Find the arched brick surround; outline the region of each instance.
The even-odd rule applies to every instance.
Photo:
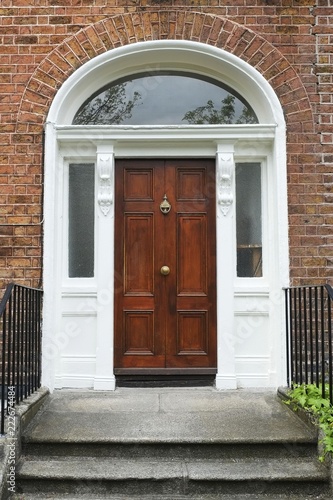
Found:
[[[20,101],[14,133],[11,139],[13,146],[20,150],[22,144],[33,145],[33,163],[31,167],[40,175],[42,131],[51,103],[60,87],[74,71],[93,58],[114,48],[140,42],[163,39],[178,39],[204,43],[224,50],[242,59],[261,73],[274,90],[279,99],[285,114],[287,131],[288,198],[290,274],[292,285],[310,282],[321,284],[331,273],[331,261],[321,246],[329,244],[331,209],[327,204],[325,185],[328,178],[321,164],[320,142],[315,103],[318,99],[315,75],[302,74],[299,66],[295,65],[277,48],[256,32],[229,19],[215,15],[178,9],[173,11],[139,11],[111,16],[79,31],[62,42],[43,59],[32,74]],[[34,274],[27,271],[24,275],[27,282],[29,273],[39,278],[41,266],[41,248],[36,249],[37,260],[32,263]],[[8,272],[13,279],[22,274],[15,261],[13,269]],[[41,203],[35,207],[36,213],[40,212]],[[36,193],[36,184],[31,189]],[[37,191],[41,196],[41,185]],[[35,228],[36,235],[41,226]]]
[[[57,91],[65,80],[81,65],[98,55],[114,48],[132,43],[162,39],[178,39],[205,43],[225,50],[237,56],[258,70],[271,85],[279,98],[285,113],[289,133],[313,133],[313,120],[311,108],[307,93],[299,76],[279,50],[253,31],[232,21],[216,16],[199,12],[177,11],[151,11],[117,15],[98,22],[80,31],[63,42],[44,59],[32,76],[23,95],[18,116],[18,129],[21,133],[25,132],[30,133],[36,132],[36,125],[43,124],[52,100]]]

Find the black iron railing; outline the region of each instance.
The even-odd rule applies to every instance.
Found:
[[[42,302],[42,290],[31,288],[11,283],[7,288],[0,304],[0,379],[0,402],[1,406],[0,429],[1,434],[5,434],[5,417],[8,410],[8,397],[11,397],[11,407],[13,403],[13,394],[16,403],[22,401],[38,389],[41,383],[41,324]]]
[[[325,390],[328,391],[330,401],[333,405],[333,367],[332,322],[333,289],[329,284],[318,286],[311,286],[293,287],[285,289],[286,303],[287,353],[287,375],[289,387],[301,384],[314,384],[322,389],[322,396],[325,397]]]

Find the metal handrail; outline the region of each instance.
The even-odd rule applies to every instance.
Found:
[[[322,397],[327,395],[326,389],[328,385],[328,397],[333,406],[333,338],[332,323],[333,289],[330,284],[312,286],[310,285],[285,288],[286,323],[287,341],[287,382],[289,387],[301,384],[314,384],[322,389]]]
[[[5,418],[8,411],[8,393],[13,401],[12,393],[16,403],[24,400],[39,388],[41,384],[41,331],[42,309],[42,290],[11,283],[7,287],[0,303],[0,333],[1,337],[0,362],[0,433],[5,434]]]

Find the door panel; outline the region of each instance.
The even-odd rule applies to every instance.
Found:
[[[194,201],[199,200],[205,200],[206,170],[199,168],[195,171],[189,169],[181,168],[177,168],[177,201],[188,200]]]
[[[178,311],[177,338],[177,355],[192,355],[196,354],[207,355],[208,351],[208,330],[207,311]]]
[[[143,168],[139,170],[129,168],[124,171],[124,201],[134,201],[138,200],[153,201],[153,190],[154,172],[153,168]]]
[[[124,285],[124,291],[125,295],[153,295],[153,281],[154,271],[153,266],[154,262],[153,258],[154,252],[153,246],[154,238],[154,214],[134,214],[124,213],[125,222],[124,237],[124,264],[126,271],[124,275],[125,280]]]
[[[178,214],[177,237],[178,262],[177,269],[178,295],[207,295],[207,222],[205,214],[193,215],[195,214]]]
[[[215,165],[213,160],[119,160],[116,165],[115,250],[115,369],[161,369],[216,368],[216,262],[215,211]],[[160,209],[165,193],[172,207],[168,214],[163,214]],[[171,269],[168,275],[161,274],[161,266],[167,266]]]
[[[124,311],[124,323],[123,327],[124,339],[124,355],[147,355],[149,356],[154,355],[154,315],[153,311]]]

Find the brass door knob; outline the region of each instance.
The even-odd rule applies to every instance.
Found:
[[[162,266],[160,270],[161,274],[165,276],[169,274],[170,273],[170,269],[169,267],[165,265],[166,266]]]

